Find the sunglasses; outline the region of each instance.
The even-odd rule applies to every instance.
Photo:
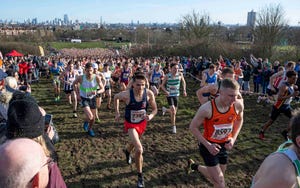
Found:
[[[48,158],[46,163],[41,166],[40,169],[34,176],[30,181],[29,183],[32,183],[32,188],[38,188],[39,186],[39,176],[38,172],[42,171],[40,170],[42,169],[46,166],[48,167],[48,171],[50,169],[49,166],[51,164],[54,162],[52,158]]]

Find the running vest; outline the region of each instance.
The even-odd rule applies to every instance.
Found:
[[[203,123],[204,127],[204,131],[203,136],[206,140],[217,143],[224,143],[230,139],[228,138],[232,138],[233,124],[235,120],[236,120],[238,116],[233,105],[229,108],[227,112],[223,113],[219,112],[215,103],[215,99],[214,98],[211,102],[212,108],[212,117],[209,119],[205,119]]]
[[[145,117],[148,105],[147,96],[147,91],[145,88],[142,98],[143,99],[139,102],[136,101],[134,96],[133,89],[130,89],[130,100],[129,104],[126,105],[125,110],[125,119],[127,122],[137,124],[143,121],[144,121],[144,117]]]
[[[124,68],[121,73],[121,81],[124,82],[129,80],[130,73],[129,69],[125,70]]]
[[[60,68],[58,67],[54,68],[56,67],[51,67],[50,72],[54,77],[56,77],[60,75]]]
[[[67,91],[73,90],[73,86],[72,85],[75,80],[75,74],[73,70],[73,73],[68,72],[64,77],[64,90]]]
[[[207,71],[206,73],[206,77],[207,77],[205,82],[209,85],[210,84],[215,84],[217,81],[217,73],[214,73],[211,77]]]
[[[300,161],[297,156],[295,152],[293,152],[295,151],[289,148],[286,148],[284,147],[288,144],[292,144],[292,142],[293,141],[289,140],[280,145],[277,151],[275,152],[280,153],[282,153],[288,157],[293,164],[294,165],[297,176],[298,187],[300,187]]]
[[[152,73],[151,81],[149,82],[153,83],[157,83],[155,84],[159,83],[160,79],[161,75],[162,76],[160,71],[156,72],[157,71],[153,70],[153,75]]]
[[[110,86],[111,72],[103,72],[103,74],[106,80],[106,84],[105,87],[110,87]]]
[[[275,104],[274,103],[275,108],[279,109],[281,106],[285,104],[285,105],[289,105],[292,100],[292,97],[285,99],[278,100],[278,98]],[[286,96],[290,95],[294,93],[294,90],[289,83],[285,82],[281,83],[284,84],[288,87],[288,88],[286,92],[285,91],[284,96]]]
[[[169,93],[169,96],[174,97],[174,96],[178,96],[180,95],[179,88],[180,88],[180,84],[179,73],[176,74],[174,78],[172,78],[172,74],[170,73],[168,73],[167,88],[166,88]]]
[[[96,93],[98,85],[96,78],[96,75],[93,75],[91,80],[90,81],[86,79],[86,75],[83,75],[82,78],[82,83],[80,85],[80,96],[82,97],[91,99],[96,96]]]

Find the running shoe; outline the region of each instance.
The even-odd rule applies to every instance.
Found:
[[[172,129],[172,133],[175,134],[176,134],[177,130],[176,132],[176,126],[173,126]]]
[[[167,110],[167,108],[163,107],[162,108],[162,115],[164,116]]]
[[[75,118],[79,117],[77,115],[77,113],[73,113],[73,117]]]
[[[140,188],[144,188],[144,180],[143,176],[138,176],[137,187]]]
[[[130,151],[129,153],[126,149],[123,149],[123,151],[126,156],[126,160],[127,164],[131,164],[132,163],[132,159],[130,155]]]
[[[264,133],[265,132],[261,131],[259,133],[259,139],[264,140],[265,138]]]
[[[84,122],[83,127],[84,131],[88,131],[88,126],[89,126],[88,122]]]
[[[193,172],[195,171],[191,168],[193,166],[191,165],[196,163],[191,159],[189,159],[188,162],[186,170],[187,174],[189,174]]]
[[[107,109],[110,110],[112,109],[110,105],[107,105]]]
[[[100,119],[97,119],[96,122],[99,123],[100,123]]]
[[[56,103],[58,100],[58,98],[56,96],[54,100]]]
[[[88,133],[91,137],[95,137],[95,134],[93,130],[91,128],[89,131],[88,129]]]

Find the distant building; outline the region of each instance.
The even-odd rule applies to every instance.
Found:
[[[250,12],[248,12],[247,21],[247,26],[254,27],[255,26],[256,18],[256,12],[253,11],[253,10]]]
[[[64,25],[68,25],[69,23],[69,19],[67,14],[64,14],[64,21],[63,19]]]
[[[33,18],[31,24],[33,25],[37,25],[38,24],[37,19],[38,18],[34,18],[34,20]]]

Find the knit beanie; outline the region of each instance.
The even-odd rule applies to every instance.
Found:
[[[24,94],[23,98],[19,96],[15,98],[13,97],[13,98],[10,102],[8,109],[7,118],[8,116],[7,123],[7,135],[6,133],[7,138],[21,137],[34,138],[44,134],[45,122],[44,116],[42,114],[37,103],[36,102],[31,96],[27,96]]]

